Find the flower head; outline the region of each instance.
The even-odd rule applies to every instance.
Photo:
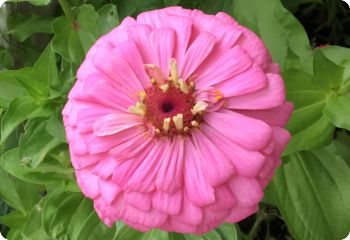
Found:
[[[257,36],[224,13],[208,15],[196,10],[187,10],[177,6],[143,13],[135,19],[128,17],[116,28],[101,38],[92,46],[78,72],[78,79],[69,95],[69,99],[63,111],[64,120],[71,156],[79,186],[85,195],[93,200],[98,215],[109,226],[119,219],[141,231],[157,228],[169,231],[200,234],[210,230],[224,222],[237,222],[256,212],[263,195],[263,189],[273,176],[275,169],[280,163],[280,156],[290,137],[289,133],[283,129],[292,111],[292,104],[285,102],[285,92],[278,65],[274,64],[263,43]]]

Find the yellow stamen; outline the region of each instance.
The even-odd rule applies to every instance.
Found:
[[[205,102],[197,102],[193,107],[191,110],[192,114],[195,115],[199,113],[201,113],[205,111],[208,106],[209,105]]]
[[[199,123],[196,121],[191,121],[191,125],[194,127],[199,127]]]
[[[167,92],[169,88],[169,84],[164,84],[160,86],[160,87],[163,92]]]
[[[150,80],[153,85],[156,85],[157,83],[156,79],[154,78],[153,78]]]
[[[186,133],[188,133],[190,129],[188,128],[190,127],[185,126],[187,127],[184,127],[183,131]]]
[[[153,64],[144,64],[145,67],[147,71],[149,77],[152,79],[154,78],[154,79],[159,81],[159,80],[163,79],[163,75],[162,72],[159,67]]]
[[[191,81],[189,85],[192,90],[194,91],[195,89],[195,85],[193,81]]]
[[[144,116],[146,112],[147,107],[146,106],[146,105],[140,102],[137,102],[135,106],[130,106],[128,109],[129,112],[136,115]]]
[[[172,82],[174,86],[177,86],[178,82],[178,72],[176,59],[172,58],[172,60],[171,58],[169,62],[170,68],[170,74]]]
[[[188,94],[189,92],[189,88],[185,81],[183,79],[179,79],[178,84],[179,82],[180,89],[183,93]]]
[[[139,95],[141,102],[145,102],[144,101],[147,96],[146,92],[145,91],[141,91],[140,90]]]
[[[214,97],[216,101],[220,101],[223,97],[223,93],[219,90],[215,90],[214,93],[215,97]]]
[[[177,130],[182,130],[183,128],[183,114],[177,114],[177,115],[173,117],[173,121]]]
[[[164,118],[163,123],[163,130],[166,132],[168,132],[170,127],[170,123],[171,119],[169,118]]]
[[[158,129],[155,129],[155,133],[158,135],[161,133],[160,129],[156,128]]]

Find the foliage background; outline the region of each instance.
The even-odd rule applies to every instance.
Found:
[[[0,232],[12,240],[71,240],[120,239],[177,239],[186,240],[209,239],[219,240],[254,239],[279,239],[336,240],[345,238],[350,230],[350,48],[350,11],[346,4],[338,0],[138,0],[114,0],[110,1],[88,0],[27,0],[10,0],[0,10],[0,161]],[[75,73],[85,54],[96,39],[116,26],[126,15],[136,16],[139,12],[177,4],[189,8],[198,8],[207,13],[226,12],[261,36],[276,62],[281,65],[287,91],[287,98],[295,104],[295,110],[287,128],[294,136],[283,155],[284,163],[265,192],[265,197],[257,214],[237,224],[224,224],[217,229],[202,236],[175,234],[156,230],[143,234],[132,229],[120,222],[110,229],[103,225],[96,216],[90,200],[83,198],[76,184],[73,170],[71,166],[60,113],[68,92],[75,80]],[[320,48],[321,44],[334,44]],[[304,24],[304,28],[296,17]]]

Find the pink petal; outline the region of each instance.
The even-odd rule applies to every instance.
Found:
[[[204,118],[207,123],[219,132],[229,139],[238,144],[250,150],[259,150],[265,147],[269,142],[272,136],[272,129],[265,123],[259,120],[247,117],[229,110],[221,110],[218,112],[211,112],[206,114]]]
[[[176,33],[176,42],[175,57],[178,63],[182,64],[185,52],[188,47],[189,42],[192,30],[192,22],[190,18],[185,17],[166,14],[159,11],[153,11],[151,12],[145,12],[138,15],[137,20],[140,23],[144,24],[148,24],[156,28],[160,28],[167,27],[174,29]]]
[[[216,146],[220,146],[220,148],[232,162],[235,168],[237,174],[246,177],[256,177],[259,173],[260,170],[265,162],[265,156],[258,151],[250,151],[245,149],[238,145],[234,142],[230,140],[221,133],[205,124],[203,124],[202,127],[203,132],[211,139]]]
[[[175,139],[174,139],[167,153],[164,157],[161,162],[161,166],[158,172],[156,181],[157,189],[161,190],[168,193],[173,193],[182,187],[183,177],[184,153],[184,140],[180,137]]]
[[[215,187],[221,185],[233,176],[234,172],[234,167],[230,161],[212,141],[204,134],[200,131],[195,131],[195,129],[192,133],[192,137],[194,144],[196,150],[198,155],[197,159],[199,160],[199,164],[204,175],[210,185]]]
[[[231,25],[232,26],[238,25],[237,21],[234,20],[231,16],[224,12],[219,12],[214,16],[227,24]]]
[[[170,145],[169,141],[159,141],[138,167],[130,178],[127,185],[128,189],[138,191],[144,193],[148,193],[156,189],[156,177],[159,170],[161,164],[161,160],[164,159],[165,154],[169,151]]]
[[[205,207],[208,213],[213,212],[223,211],[232,209],[237,203],[237,201],[234,195],[229,188],[230,187],[226,184],[224,184],[221,186],[216,188],[215,191],[215,196],[216,200],[215,204],[209,205]]]
[[[95,122],[93,126],[95,136],[105,136],[114,135],[123,131],[130,128],[138,126],[143,124],[143,119],[139,116],[134,115],[130,114],[110,114],[102,117],[96,121]]]
[[[85,108],[80,110],[77,114],[77,121],[79,121],[79,123],[76,127],[78,133],[91,133],[93,130],[93,124],[97,119],[102,117],[102,116],[110,114],[113,110],[110,108],[106,107],[102,107],[90,106],[92,107]]]
[[[184,80],[191,76],[192,73],[196,70],[209,54],[211,51],[214,45],[216,40],[214,36],[211,34],[207,32],[202,32],[194,41],[189,47],[187,51],[186,52],[184,59],[179,66],[180,78],[181,76]]]
[[[79,156],[71,153],[71,160],[73,165],[75,169],[80,169],[78,170],[85,168],[95,165],[102,159],[105,158],[105,154],[104,153],[100,154],[95,154],[83,155]]]
[[[202,221],[203,217],[203,213],[201,208],[194,205],[191,202],[187,197],[184,197],[184,200],[183,200],[185,204],[182,205],[182,209],[181,213],[173,218],[174,219],[188,225],[195,226],[199,225]]]
[[[118,88],[112,84],[107,81],[106,78],[99,74],[93,74],[88,76],[84,84],[85,85],[80,94],[76,98],[76,99],[89,102],[93,104],[99,104],[104,105],[101,107],[108,107],[114,109],[118,111],[127,111],[127,107],[135,103],[134,99],[136,98],[132,98],[126,92],[131,91],[127,89]]]
[[[268,83],[266,77],[265,72],[255,64],[244,72],[225,81],[223,81],[216,85],[215,88],[218,88],[223,94],[225,98],[228,98],[249,93],[254,92],[267,86]]]
[[[122,155],[121,157],[122,161],[121,162],[118,155],[114,156],[118,161],[118,166],[115,170],[112,177],[112,180],[125,189],[127,189],[128,188],[126,183],[128,182],[130,178],[143,161],[150,153],[154,148],[154,142],[152,141],[147,141],[147,144],[146,144],[141,147],[135,147],[131,153],[134,153],[125,161],[123,161],[126,157]]]
[[[287,123],[293,111],[293,104],[289,102],[286,102],[282,105],[274,108],[262,110],[237,110],[235,111],[239,113],[256,119],[259,119],[265,122],[270,125],[275,126],[284,127]]]
[[[138,50],[139,50],[142,57],[144,63],[154,63],[155,57],[151,47],[150,38],[152,30],[152,27],[148,25],[143,25],[137,24],[126,27],[126,29],[125,29],[129,40],[130,40],[134,41],[136,45]]]
[[[127,192],[124,195],[125,202],[132,206],[143,211],[150,211],[152,206],[152,196],[149,194],[143,194],[138,192],[133,191]]]
[[[169,60],[174,57],[174,50],[176,37],[175,32],[172,28],[163,28],[159,29],[154,29],[151,35],[151,41],[152,45],[153,53],[155,56],[155,61],[151,63],[153,63],[160,68],[163,74],[163,79],[167,79],[169,75]]]
[[[250,67],[252,63],[252,61],[247,55],[239,46],[233,48],[228,50],[222,55],[211,65],[196,79],[196,86],[199,88],[203,88],[211,86],[231,78],[244,71]]]
[[[113,63],[113,64],[118,65],[117,60],[123,59],[125,61],[124,65],[128,64],[132,70],[133,74],[133,76],[129,76],[127,75],[124,77],[128,77],[122,82],[140,82],[144,89],[151,87],[151,83],[144,69],[144,65],[145,63],[143,60],[139,50],[138,50],[136,45],[134,41],[130,40],[121,44],[116,48],[113,50],[113,54],[117,54],[115,55],[121,57],[115,57]],[[136,77],[136,79],[132,79],[131,77]],[[118,74],[120,74],[119,71],[122,71],[118,69]]]
[[[92,199],[96,199],[100,194],[98,183],[98,176],[95,175],[90,173],[88,169],[82,169],[84,170],[80,170],[76,171],[76,173],[77,181],[84,195]]]
[[[107,157],[103,158],[101,158],[95,167],[92,173],[98,176],[102,179],[103,179],[107,180],[110,176],[111,177],[114,171],[117,166],[117,162],[116,161],[112,156],[108,155]]]
[[[107,204],[111,204],[117,197],[121,192],[121,190],[117,185],[110,181],[102,180],[104,179],[99,179],[98,181],[98,185],[103,199]]]
[[[214,188],[206,181],[206,177],[203,172],[201,168],[200,161],[203,161],[198,155],[198,150],[194,146],[190,139],[186,139],[185,146],[185,160],[186,158],[185,167],[185,175],[184,179],[185,187],[185,191],[187,195],[191,202],[198,206],[204,206],[215,202]]]
[[[267,74],[268,83],[267,87],[261,89],[255,92],[230,98],[229,99],[227,108],[234,109],[239,109],[256,110],[267,109],[277,107],[283,104],[285,100],[285,93],[284,84],[282,79],[280,75],[272,74]]]
[[[143,127],[133,127],[122,131],[115,135],[103,136],[89,135],[85,137],[86,143],[87,144],[89,149],[89,153],[92,154],[104,152],[108,152],[116,146],[140,134],[144,134],[145,130]]]
[[[255,178],[248,178],[239,176],[235,176],[229,183],[230,188],[234,195],[235,195],[239,205],[245,207],[251,207],[256,205],[260,202],[263,197],[263,192],[259,183]]]
[[[258,211],[258,206],[256,205],[257,206],[247,207],[242,207],[238,206],[232,210],[230,214],[226,219],[227,222],[230,222],[235,223],[240,221],[248,217]]]
[[[270,54],[269,54],[267,49],[263,42],[255,33],[248,29],[239,25],[235,27],[240,30],[243,34],[242,35],[236,44],[244,48],[244,50],[248,53],[250,57],[264,69],[269,65],[272,61]]]
[[[154,208],[164,213],[172,215],[178,215],[180,212],[182,208],[183,203],[182,202],[182,191],[179,191],[173,194],[171,194],[164,192],[160,191],[156,191],[153,195],[153,199],[152,203]]]

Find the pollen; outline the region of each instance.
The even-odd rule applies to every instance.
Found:
[[[152,127],[151,136],[158,138],[162,138],[164,137],[171,138],[179,135],[186,136],[191,134],[191,129],[199,127],[203,119],[203,115],[208,107],[208,103],[201,101],[195,102],[195,85],[191,78],[185,79],[181,78],[178,73],[177,63],[175,59],[169,59],[169,79],[164,79],[164,75],[160,72],[160,68],[153,64],[145,64],[145,70],[149,77],[152,86],[138,92],[138,94],[140,101],[128,108],[129,112],[136,115],[142,116],[145,126],[149,126]],[[221,92],[216,90],[212,96],[220,96]]]
[[[146,106],[144,103],[138,102],[133,106],[130,106],[128,109],[129,112],[136,115],[144,116],[146,112],[147,107]]]

